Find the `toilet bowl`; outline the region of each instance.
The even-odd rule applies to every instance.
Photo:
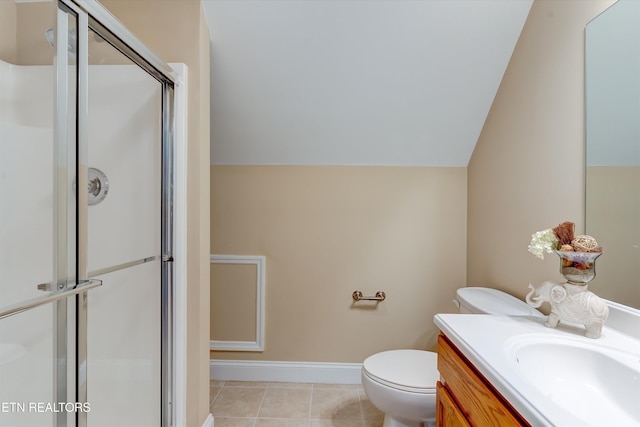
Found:
[[[401,349],[381,352],[368,357],[363,363],[361,373],[362,385],[371,403],[385,414],[383,427],[418,427],[435,425],[436,383],[439,378],[436,353],[422,350]],[[520,316],[542,316],[542,314],[517,298],[498,290],[479,287],[468,287],[457,290],[455,301],[461,313],[475,313]]]
[[[419,350],[405,349],[386,351],[372,355],[364,361],[361,373],[362,385],[371,403],[386,415],[383,427],[419,427],[426,422],[435,421],[435,385],[439,378],[439,374],[436,368],[437,362],[437,353]]]

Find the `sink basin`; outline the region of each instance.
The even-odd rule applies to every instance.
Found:
[[[522,336],[512,339],[508,344],[510,360],[518,372],[546,398],[585,423],[584,426],[640,426],[640,355],[570,339],[557,339],[547,336]]]

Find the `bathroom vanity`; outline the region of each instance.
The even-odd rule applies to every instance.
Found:
[[[529,425],[515,409],[510,405],[449,340],[445,335],[441,334],[438,338],[438,369],[442,380],[437,382],[436,418],[438,427],[471,426],[525,426]]]
[[[610,324],[619,323],[621,329],[605,325],[601,337],[597,339],[586,338],[582,325],[561,325],[556,329],[544,327],[544,317],[473,314],[439,314],[433,318],[441,333],[438,340],[438,370],[441,378],[437,385],[436,421],[438,426],[581,426],[640,426],[640,339],[634,331],[640,331],[640,311],[623,309],[614,311]]]

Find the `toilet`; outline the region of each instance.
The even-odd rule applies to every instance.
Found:
[[[361,374],[362,385],[371,403],[385,414],[383,427],[410,427],[435,426],[436,394],[436,383],[439,379],[439,373],[437,369],[437,353],[428,351],[408,349],[400,349],[381,352],[368,357],[363,363]],[[543,317],[542,313],[516,298],[499,290],[480,287],[465,287],[457,290],[454,302],[461,313],[491,314],[498,315]]]

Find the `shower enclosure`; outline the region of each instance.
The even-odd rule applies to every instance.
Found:
[[[15,49],[4,49],[0,58],[0,427],[42,426],[167,426],[175,424],[174,269],[174,143],[176,74],[135,39],[95,1],[23,2],[3,2],[0,25],[16,25]]]

